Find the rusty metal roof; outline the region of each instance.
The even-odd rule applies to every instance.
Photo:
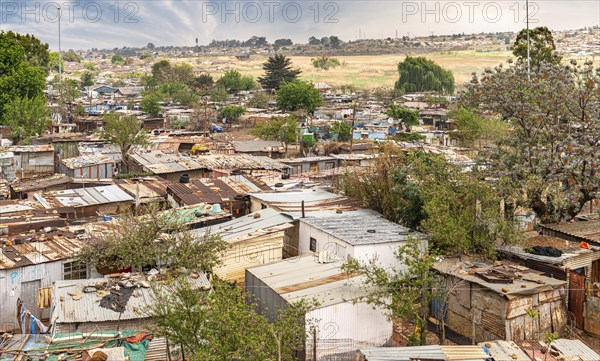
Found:
[[[63,260],[73,258],[82,247],[83,242],[76,238],[74,234],[67,235],[63,232],[56,232],[55,234],[43,235],[44,240],[39,240],[40,234],[33,236],[14,236],[9,238],[12,244],[11,246],[1,246],[0,251],[0,269],[9,269]]]
[[[8,147],[8,150],[17,153],[39,152],[53,152],[54,148],[52,144],[43,144],[41,145],[21,145]]]
[[[98,283],[105,284],[110,281],[105,278],[97,279],[56,281],[53,286],[52,299],[54,309],[51,318],[51,322],[64,323],[88,323],[148,318],[148,307],[155,301],[153,288],[137,287],[132,295],[129,299],[126,305],[125,310],[122,314],[115,311],[100,306],[99,302],[102,297],[95,292],[87,293],[81,291],[87,286],[92,286]],[[205,289],[210,287],[210,282],[202,271],[188,277],[190,283],[194,287]],[[140,280],[145,280],[151,283],[156,283],[160,281],[150,281],[146,275],[131,275],[135,277],[140,276]],[[76,292],[81,292],[81,299],[75,300],[70,294]],[[111,282],[119,280],[111,279]]]
[[[201,203],[221,203],[229,200],[234,201],[234,197],[238,195],[244,195],[253,192],[259,192],[263,190],[272,190],[265,183],[249,176],[238,175],[211,179],[193,179],[189,184],[184,184],[171,182],[168,186],[168,191],[186,205]]]
[[[47,188],[52,186],[66,184],[71,181],[70,177],[63,174],[55,174],[51,176],[35,178],[17,181],[13,181],[11,184],[11,188],[16,191],[23,192],[27,192],[35,190]]]
[[[115,163],[115,160],[103,154],[97,154],[87,154],[76,157],[64,159],[61,161],[67,168],[71,169],[75,169],[97,165],[111,163]]]
[[[558,224],[549,224],[541,225],[542,227],[562,233],[583,239],[595,243],[600,244],[600,220],[594,220],[590,221],[579,221],[570,223]]]

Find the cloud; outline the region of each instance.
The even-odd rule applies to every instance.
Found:
[[[247,39],[254,35],[265,36],[271,41],[280,38],[290,38],[296,42],[306,42],[310,36],[338,35],[345,41],[359,38],[381,38],[408,35],[417,35],[517,31],[525,26],[524,1],[398,1],[394,0],[334,1],[257,1],[247,0],[231,1],[152,0],[136,1],[22,1],[2,0],[2,30],[33,33],[56,49],[58,44],[57,4],[62,7],[61,30],[61,45],[63,49],[92,48],[108,48],[128,46],[143,46],[149,42],[159,45],[194,45],[197,37],[202,45],[214,39]],[[572,29],[599,24],[600,1],[530,1],[532,26],[544,25],[556,30]]]

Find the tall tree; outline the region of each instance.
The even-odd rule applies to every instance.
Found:
[[[189,231],[185,217],[174,211],[159,211],[153,208],[147,211],[145,215],[137,216],[132,212],[126,213],[115,224],[106,224],[105,230],[96,230],[79,253],[78,258],[86,264],[102,269],[117,270],[129,267],[141,268],[149,265],[154,266],[164,265],[173,269],[182,268],[210,272],[212,268],[220,264],[222,253],[227,246],[218,234],[205,233],[199,236]]]
[[[489,166],[490,175],[497,179],[508,203],[515,207],[522,206],[533,210],[542,222],[556,222],[573,219],[587,202],[599,197],[600,183],[600,72],[589,62],[582,65],[574,62],[568,66],[544,63],[535,72],[535,76],[528,77],[526,63],[518,62],[507,67],[502,66],[484,73],[479,78],[475,78],[462,98],[464,103],[482,114],[497,115],[511,125],[510,136],[505,137],[485,154],[485,159]]]
[[[342,142],[346,142],[350,140],[352,137],[352,126],[345,121],[339,121],[334,123],[333,123],[331,127],[331,132],[332,132],[338,136],[338,140]]]
[[[161,110],[161,106],[160,102],[164,100],[164,95],[158,91],[154,91],[156,92],[151,92],[145,93],[141,101],[140,105],[142,110],[150,115],[155,116],[159,114]]]
[[[275,117],[264,123],[257,124],[250,132],[252,134],[266,140],[276,140],[285,144],[286,152],[289,144],[297,141],[299,134],[298,121],[295,117],[279,118]]]
[[[538,27],[529,30],[530,46],[530,62],[532,66],[538,68],[542,63],[557,64],[561,63],[561,56],[556,53],[556,48],[551,31],[546,27]],[[515,42],[513,46],[513,53],[520,61],[525,62],[527,61],[527,29],[522,29],[518,34]]]
[[[411,126],[415,126],[419,124],[418,116],[419,112],[418,110],[412,110],[404,106],[400,106],[395,104],[391,104],[389,108],[385,112],[385,114],[395,120],[399,120],[409,131]]]
[[[455,84],[452,72],[443,68],[434,62],[423,57],[412,57],[408,56],[398,65],[399,79],[395,84],[395,89],[400,89],[405,92],[418,92],[433,91],[441,93],[453,93]]]
[[[315,88],[313,84],[305,81],[295,80],[297,81],[282,83],[279,89],[276,93],[276,100],[278,108],[283,110],[290,111],[304,110],[310,115],[312,116],[318,107],[323,104],[323,98],[319,90]]]
[[[281,54],[277,54],[268,58],[268,60],[263,65],[263,70],[265,71],[265,75],[259,78],[258,80],[262,87],[267,90],[278,90],[283,82],[293,82],[301,72],[299,69],[293,69],[291,63],[291,59]]]
[[[231,105],[227,105],[222,108],[220,112],[220,116],[226,119],[228,123],[237,121],[245,112],[246,111],[245,107],[241,106]]]
[[[382,307],[388,311],[388,316],[392,319],[399,319],[409,322],[415,322],[416,328],[410,339],[410,345],[425,345],[427,324],[430,311],[430,304],[434,301],[442,299],[445,289],[443,279],[433,273],[432,267],[436,259],[435,255],[428,253],[425,240],[410,237],[406,244],[398,248],[395,253],[399,265],[405,265],[394,269],[389,269],[380,265],[376,258],[364,263],[353,258],[343,265],[341,269],[352,275],[364,275],[363,285],[368,292],[367,296],[362,298],[371,305]]]
[[[35,67],[39,67],[47,71],[49,70],[49,60],[50,62],[49,46],[47,43],[43,43],[33,35],[27,34],[25,35],[8,31],[5,35],[14,39],[23,47],[25,54],[25,61]]]
[[[15,98],[5,105],[2,117],[2,123],[9,127],[12,137],[18,141],[25,140],[33,136],[41,135],[43,132],[47,131],[51,123],[50,112],[43,97],[37,97],[33,98]]]
[[[190,360],[220,361],[229,360],[251,361],[258,360],[290,361],[297,360],[298,353],[304,348],[306,338],[305,315],[313,303],[306,301],[299,301],[279,310],[277,320],[271,323],[263,316],[255,312],[253,299],[247,302],[240,289],[215,278],[213,282],[213,289],[209,292],[196,289],[184,278],[175,279],[165,288],[155,290],[156,302],[150,307],[149,314],[154,320],[153,333],[165,337],[171,342],[182,346]]]
[[[135,116],[130,116],[112,112],[104,115],[104,119],[105,123],[101,133],[102,138],[110,142],[119,146],[122,153],[123,161],[127,166],[128,152],[132,146],[148,144],[148,134],[142,130],[140,125]]]

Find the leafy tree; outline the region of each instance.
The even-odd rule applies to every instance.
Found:
[[[210,292],[194,289],[186,278],[175,279],[165,288],[155,290],[157,302],[150,307],[149,314],[154,320],[153,332],[168,339],[175,344],[181,345],[191,360],[221,361],[226,360],[240,360],[244,361],[263,360],[291,361],[297,359],[297,355],[304,347],[306,336],[305,326],[306,322],[304,318],[306,313],[314,303],[307,301],[299,301],[284,309],[278,310],[278,319],[271,324],[264,316],[257,314],[254,310],[255,303],[246,301],[240,289],[217,279],[213,281],[213,288]]]
[[[111,61],[112,64],[124,64],[125,58],[124,60],[123,56],[117,54],[112,56]]]
[[[49,70],[49,60],[50,62],[49,46],[47,43],[43,43],[33,35],[27,34],[25,35],[9,31],[4,35],[17,41],[17,43],[23,47],[25,53],[25,57],[24,61],[35,67],[39,67],[47,71]]]
[[[73,51],[69,51],[62,55],[63,60],[67,62],[80,62],[84,59],[81,56]]]
[[[116,223],[107,225],[106,230],[99,230],[95,232],[92,238],[88,240],[78,256],[79,260],[89,265],[112,270],[117,270],[129,267],[139,268],[150,265],[154,266],[163,264],[172,269],[184,268],[192,270],[200,270],[209,272],[221,262],[220,258],[227,245],[217,234],[205,233],[200,236],[189,231],[184,218],[172,211],[158,212],[156,208],[151,210],[144,215],[138,217],[132,213],[127,213]]]
[[[146,46],[146,48],[151,50],[155,49],[155,45],[153,43],[149,42]]]
[[[445,286],[442,278],[433,273],[432,267],[436,260],[435,254],[428,254],[426,244],[423,240],[412,236],[405,245],[399,247],[395,253],[398,264],[406,266],[402,268],[387,269],[379,264],[376,258],[365,263],[353,258],[343,265],[341,269],[352,275],[360,275],[364,276],[363,286],[370,292],[363,299],[372,305],[384,308],[388,311],[388,316],[392,319],[401,319],[410,322],[414,321],[416,325],[415,332],[411,338],[411,345],[425,345],[427,324],[431,301],[439,300],[443,297]]]
[[[89,72],[83,72],[80,79],[80,85],[82,88],[86,88],[93,85],[94,83],[94,77],[93,73]]]
[[[499,116],[510,125],[510,136],[504,137],[484,155],[491,176],[498,179],[498,188],[512,208],[521,206],[533,210],[542,222],[550,223],[573,219],[587,202],[598,197],[600,186],[599,160],[600,156],[600,83],[600,73],[590,62],[582,65],[575,62],[568,66],[543,63],[528,80],[526,65],[522,61],[507,67],[500,67],[486,72],[479,78],[475,78],[463,97],[463,102],[480,113]]]
[[[297,80],[297,81],[282,83],[279,89],[276,93],[276,100],[278,108],[289,111],[305,110],[308,114],[313,115],[317,108],[323,104],[323,98],[319,90],[314,87],[312,83]]]
[[[313,36],[311,36],[308,40],[308,44],[311,45],[321,45],[321,41],[315,37]]]
[[[194,85],[193,83],[194,88],[195,88],[200,91],[205,91],[209,89],[214,85],[214,81],[213,77],[209,74],[207,73],[203,73],[194,79]]]
[[[245,112],[246,110],[243,106],[227,105],[222,108],[220,112],[220,116],[227,119],[228,123],[237,121],[241,115],[242,116]]]
[[[409,131],[411,126],[414,126],[419,124],[418,116],[419,112],[418,110],[412,110],[406,107],[394,104],[391,104],[389,108],[384,113],[392,119],[401,121],[401,122]]]
[[[97,66],[92,62],[85,62],[83,66],[83,68],[90,71],[94,71],[98,70]]]
[[[50,53],[49,54],[49,58],[48,67],[50,71],[58,72],[59,70],[59,56],[58,52],[52,52]],[[61,69],[64,69],[64,59],[60,57],[60,65]]]
[[[267,109],[269,105],[269,97],[263,93],[256,93],[247,103],[248,107],[255,108],[263,109]]]
[[[149,59],[153,57],[151,53],[144,53],[140,55],[139,58],[141,60]]]
[[[352,136],[352,126],[345,121],[339,121],[334,123],[333,123],[330,130],[335,134],[337,134],[338,138],[338,140],[342,142],[346,142],[350,140]]]
[[[291,46],[293,45],[293,43],[291,39],[278,39],[274,41],[274,44],[276,47]]]
[[[153,64],[152,69],[152,76],[153,78],[158,84],[169,81],[169,74],[171,67],[171,63],[167,60],[162,60]]]
[[[342,43],[342,41],[336,36],[330,36],[329,39],[329,45],[333,48],[339,48]]]
[[[561,57],[556,52],[556,48],[551,31],[546,27],[538,27],[529,30],[530,46],[530,62],[532,66],[538,68],[542,63],[557,64],[561,63]],[[527,59],[527,29],[522,29],[518,34],[515,42],[513,46],[513,55],[519,59],[518,60],[526,63]]]
[[[171,67],[169,72],[167,72],[168,76],[168,82],[178,82],[186,84],[186,85],[191,86],[195,79],[194,69],[193,69],[192,65],[185,63],[177,64]]]
[[[341,65],[338,59],[337,58],[333,58],[323,55],[323,56],[316,58],[312,58],[311,60],[312,64],[315,68],[320,69],[327,70],[331,68],[334,68]]]
[[[4,114],[4,107],[9,103],[16,99],[31,99],[39,97],[43,97],[43,91],[45,87],[45,71],[40,67],[33,66],[25,61],[25,50],[14,37],[10,36],[2,32],[0,35],[0,114]]]
[[[182,105],[187,106],[197,100],[197,96],[192,89],[185,84],[180,82],[171,82],[169,83],[164,83],[159,87],[159,91],[164,97],[163,99],[173,102],[178,103]]]
[[[12,136],[15,140],[20,141],[35,136],[40,135],[49,128],[51,123],[50,112],[43,97],[39,96],[34,98],[15,98],[5,105],[2,116],[2,124],[7,125],[9,128]]]
[[[398,68],[400,76],[395,85],[395,89],[399,89],[405,92],[414,92],[435,91],[441,93],[454,93],[454,78],[452,72],[443,68],[434,62],[423,57],[413,57],[407,56],[403,62],[399,63]]]
[[[157,91],[151,92],[145,94],[140,104],[142,110],[147,113],[154,116],[159,114],[161,110],[160,102],[164,100],[164,95]]]
[[[492,117],[484,118],[464,107],[459,107],[452,110],[448,113],[449,118],[453,120],[456,127],[456,132],[451,133],[453,137],[459,140],[461,145],[469,147],[481,147],[485,145],[492,144],[499,140],[508,134],[508,124],[497,117]]]
[[[124,164],[127,165],[127,158],[129,149],[133,146],[141,145],[142,146],[148,144],[148,134],[143,131],[135,116],[128,116],[112,112],[104,115],[105,124],[100,135],[104,139],[119,146],[121,150]]]
[[[251,134],[266,140],[276,140],[285,144],[286,150],[286,154],[288,145],[294,142],[296,142],[299,136],[298,120],[294,117],[288,117],[284,118],[280,117],[274,117],[266,122],[257,124],[254,128],[250,130]]]
[[[278,90],[283,82],[293,82],[301,72],[299,69],[292,69],[291,59],[281,54],[277,54],[269,58],[263,65],[263,69],[265,73],[264,77],[260,77],[258,81],[265,90]]]
[[[239,71],[235,70],[231,70],[225,72],[223,76],[215,83],[221,86],[230,91],[236,93],[243,90],[252,90],[257,88],[257,84],[251,76],[243,76]]]
[[[212,101],[217,102],[222,102],[228,99],[230,95],[228,94],[226,89],[222,86],[215,86],[210,92],[210,97]]]

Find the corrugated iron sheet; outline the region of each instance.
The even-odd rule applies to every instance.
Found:
[[[463,360],[479,360],[484,361],[489,357],[481,347],[477,346],[451,346],[430,345],[426,346],[400,347],[378,347],[362,349],[360,351],[364,356],[367,361],[409,361],[413,359],[442,360],[454,361]]]
[[[13,244],[16,242],[15,237],[11,237],[13,245],[0,248],[0,269],[9,269],[31,265],[55,261],[67,259],[74,257],[81,248],[83,244],[81,241],[75,238],[70,238],[62,236],[55,236],[44,241],[28,242],[17,244]]]
[[[139,287],[131,297],[128,302],[124,313],[119,313],[99,306],[100,297],[95,292],[91,293],[82,293],[81,299],[75,301],[69,293],[83,290],[87,286],[94,285],[99,282],[106,282],[105,278],[99,279],[56,281],[53,288],[53,305],[54,309],[52,319],[59,323],[83,323],[139,319],[147,318],[146,310],[154,301],[153,291],[152,288],[147,288]],[[205,274],[200,273],[198,278],[188,277],[191,285],[199,288],[211,286]]]
[[[530,357],[513,341],[498,340],[487,342],[479,343],[479,346],[484,346],[488,348],[492,357],[493,357],[494,361],[531,361]]]
[[[562,339],[558,339],[553,342],[551,347],[555,349],[568,359],[572,359],[584,361],[600,361],[600,355],[589,347],[579,340]]]

